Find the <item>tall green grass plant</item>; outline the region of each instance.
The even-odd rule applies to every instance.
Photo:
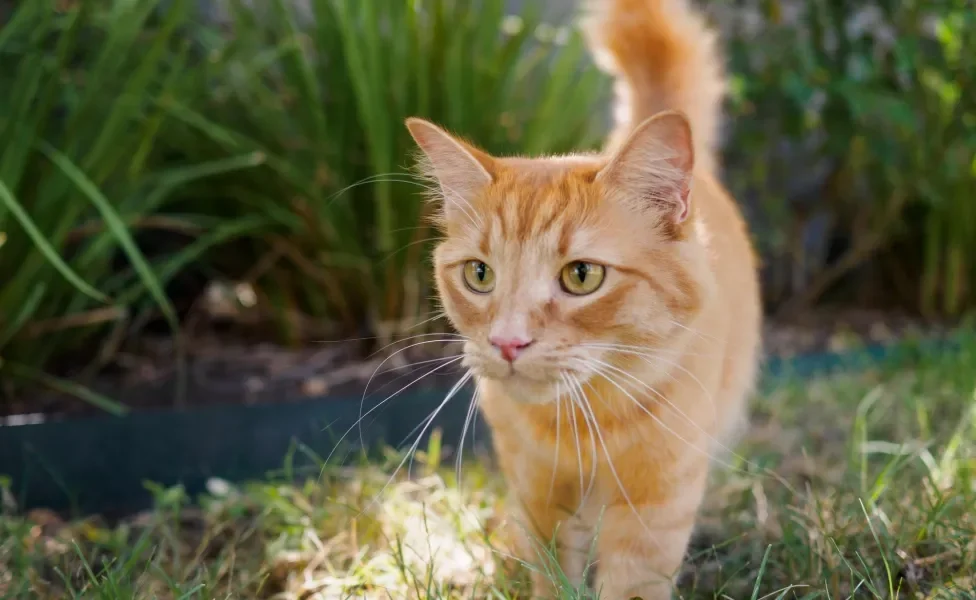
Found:
[[[229,224],[207,220],[204,215],[170,215],[167,204],[182,185],[210,174],[242,170],[258,162],[252,153],[227,154],[189,165],[164,164],[157,155],[157,139],[169,116],[157,100],[171,93],[190,62],[189,47],[178,31],[188,17],[187,2],[174,2],[159,13],[155,2],[85,2],[62,12],[54,1],[25,2],[0,30],[0,171],[0,380],[8,393],[26,379],[73,392],[78,389],[43,372],[55,359],[70,363],[62,370],[75,373],[99,366],[111,356],[114,344],[128,334],[135,312],[142,309],[157,311],[176,333],[180,323],[165,290],[166,282],[191,258],[191,254],[149,258],[136,241],[140,229],[169,228],[196,233],[196,253],[218,242]],[[79,394],[115,411],[121,408],[90,393]],[[99,351],[78,353],[96,342]]]
[[[233,218],[258,214],[274,224],[239,250],[236,270],[255,287],[260,304],[272,312],[282,340],[299,341],[318,329],[302,323],[338,323],[336,334],[366,331],[368,335],[394,336],[432,316],[426,256],[433,234],[425,220],[424,184],[412,172],[414,147],[402,122],[409,116],[425,116],[495,152],[534,154],[588,148],[600,142],[600,112],[607,87],[603,77],[591,65],[578,35],[570,29],[556,29],[541,22],[538,3],[526,2],[527,12],[518,17],[506,15],[504,0],[393,0],[382,4],[357,0],[315,0],[310,15],[303,15],[282,0],[257,8],[231,2],[229,35],[211,38],[206,53],[213,59],[201,75],[209,83],[207,108],[194,112],[178,101],[171,110],[187,127],[167,132],[192,161],[230,153],[259,152],[267,158],[264,167],[225,178],[218,188],[200,192],[201,197],[220,198],[220,209]]]

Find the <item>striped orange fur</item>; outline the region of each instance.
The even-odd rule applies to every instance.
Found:
[[[512,496],[522,559],[535,564],[541,545],[555,538],[560,566],[575,584],[583,581],[589,558],[594,559],[596,589],[608,600],[668,598],[702,502],[711,460],[742,425],[758,362],[761,314],[754,254],[740,212],[716,177],[715,141],[724,84],[713,37],[687,0],[593,0],[585,25],[593,51],[618,80],[617,126],[601,154],[535,158],[495,157],[423,120],[411,119],[406,123],[424,154],[423,170],[437,183],[440,223],[446,235],[435,251],[435,281],[447,315],[466,340],[464,364],[477,376],[480,409],[492,427],[495,449]],[[536,597],[552,597],[549,578],[538,572],[533,582]]]

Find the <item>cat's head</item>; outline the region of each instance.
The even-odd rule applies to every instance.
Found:
[[[611,157],[575,156],[531,159],[493,157],[428,122],[411,118],[406,125],[423,152],[423,167],[437,192],[438,220],[445,236],[434,252],[437,287],[445,312],[459,333],[466,337],[464,364],[477,375],[507,388],[513,397],[526,402],[550,402],[558,386],[568,385],[567,375],[581,383],[598,374],[624,377],[613,369],[657,368],[665,353],[687,334],[687,324],[699,311],[710,282],[690,196],[694,156],[689,122],[681,113],[668,112],[647,120]]]

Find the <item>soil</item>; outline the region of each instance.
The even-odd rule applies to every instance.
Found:
[[[409,342],[401,342],[365,358],[360,340],[317,343],[295,350],[264,343],[249,343],[238,336],[218,335],[211,331],[187,342],[186,393],[179,397],[176,390],[177,363],[173,339],[160,337],[140,340],[139,347],[119,354],[110,371],[82,384],[101,394],[121,401],[131,410],[175,407],[196,407],[225,404],[257,404],[305,401],[325,396],[342,397],[362,397],[367,383],[369,396],[392,393],[437,367],[461,349],[455,344],[428,344],[404,351]],[[793,318],[766,322],[764,338],[766,357],[788,357],[810,352],[841,351],[862,345],[891,343],[901,338],[940,334],[947,328],[903,315],[863,310],[821,311]],[[44,390],[0,402],[0,426],[46,421],[53,418],[98,415],[102,410],[68,394]],[[458,378],[460,370],[456,363],[440,368],[410,389],[451,386]]]

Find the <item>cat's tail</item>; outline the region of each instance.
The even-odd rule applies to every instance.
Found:
[[[726,87],[723,63],[719,55],[717,38],[690,0],[588,0],[583,29],[598,65],[616,77],[615,129],[608,143],[610,151],[616,147],[645,119],[663,110],[681,110],[687,115],[691,123],[697,165],[711,169],[714,165],[720,125],[721,107]]]

